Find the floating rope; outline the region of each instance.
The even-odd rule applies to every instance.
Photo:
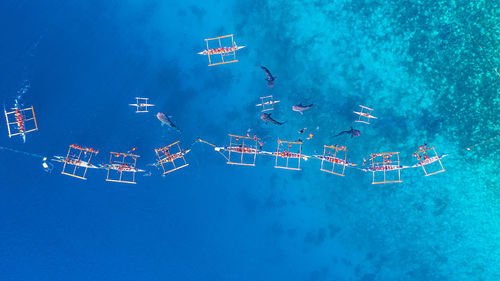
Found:
[[[38,154],[32,153],[31,153],[14,149],[6,147],[4,147],[0,146],[0,150],[4,150],[16,153],[22,154],[33,157],[38,158],[44,158],[46,157]]]

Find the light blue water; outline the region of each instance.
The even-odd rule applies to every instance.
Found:
[[[499,78],[493,69],[499,66],[499,5],[494,1],[423,1],[353,1],[216,1],[201,3],[190,1],[72,1],[58,2],[5,1],[0,4],[0,24],[4,26],[0,48],[0,90],[3,102],[10,104],[25,79],[32,83],[24,101],[35,107],[40,130],[27,136],[27,144],[3,135],[0,146],[49,156],[65,154],[70,143],[99,149],[98,163],[107,162],[109,151],[127,151],[136,146],[140,167],[153,170],[153,177],[138,176],[136,185],[106,183],[104,171],[89,170],[87,182],[61,175],[59,163],[49,175],[40,168],[40,159],[4,150],[0,151],[0,280],[496,280],[500,279],[498,164],[498,138],[468,151],[463,148],[499,135]],[[146,164],[155,162],[153,149],[180,140],[186,148],[198,137],[219,145],[226,145],[228,133],[243,134],[249,129],[264,140],[264,150],[275,151],[277,138],[295,141],[299,136],[295,131],[305,127],[315,136],[303,145],[304,154],[321,154],[324,143],[347,145],[351,162],[361,163],[370,153],[400,151],[403,164],[415,164],[412,155],[423,142],[436,146],[439,153],[457,152],[442,160],[447,172],[425,178],[421,169],[403,170],[401,184],[371,185],[371,175],[350,168],[342,178],[319,172],[319,161],[302,162],[303,172],[273,169],[274,158],[258,157],[256,167],[231,167],[207,145],[196,144],[186,158],[191,166],[163,177]],[[248,46],[237,53],[239,63],[208,68],[206,58],[195,54],[205,48],[204,38],[233,33],[238,44]],[[282,126],[264,125],[255,106],[259,96],[271,94],[281,100],[272,116],[287,123]],[[352,111],[360,103],[373,108],[378,119],[367,125],[354,124]],[[136,96],[146,96],[157,105],[150,114],[137,115],[129,105]],[[161,127],[154,115],[159,111],[171,116],[183,134]],[[274,89],[267,89],[264,72],[256,65],[266,65],[277,78]],[[352,125],[361,131],[360,138],[332,137]],[[302,116],[291,110],[292,104],[316,104]]]

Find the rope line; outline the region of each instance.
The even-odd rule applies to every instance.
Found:
[[[440,155],[441,156],[437,155],[437,159],[441,159],[445,157],[456,153],[464,150],[468,151],[489,142],[491,142],[499,138],[500,138],[500,134],[467,147],[458,150],[453,152]],[[224,157],[229,162],[229,158],[221,151],[229,151],[227,147],[218,146],[202,139],[198,138],[189,146],[188,153],[192,147],[198,143],[202,143],[210,146],[214,148],[214,150]],[[10,152],[17,153],[36,158],[46,159],[47,157],[34,153],[27,152],[11,148],[5,147],[0,146],[0,150],[8,151]],[[348,161],[342,163],[338,162],[333,164],[343,165],[347,168],[353,168],[361,171],[368,172],[374,171],[369,168],[360,168],[366,165],[365,161],[362,165],[352,163]],[[296,158],[306,160],[313,159],[325,161],[324,155],[305,155],[300,153],[295,157],[286,157],[288,158]],[[258,155],[265,155],[275,157],[285,157],[280,155],[278,151],[270,152],[256,149],[255,154]],[[409,166],[401,164],[397,169],[401,169],[418,168],[422,166],[422,162]],[[53,156],[51,160],[57,162],[65,162],[61,161],[61,157]],[[147,164],[147,166],[154,166],[158,168],[158,162],[153,164]],[[95,167],[99,169],[103,167],[97,166]]]

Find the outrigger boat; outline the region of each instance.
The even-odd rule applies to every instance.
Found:
[[[88,169],[102,169],[102,167],[90,164],[93,156],[98,154],[100,152],[91,148],[84,147],[77,145],[73,144],[69,146],[68,151],[65,157],[59,156],[54,156],[53,161],[63,163],[63,167],[61,173],[62,174],[81,179],[86,181],[86,173]]]
[[[353,113],[357,114],[364,117],[378,119],[377,117],[373,116],[368,113],[360,112],[353,111]]]
[[[419,167],[433,163],[447,156],[448,156],[448,154],[444,154],[440,156],[434,156],[429,158],[425,158],[423,161],[411,166],[412,168],[417,167]]]
[[[212,49],[207,49],[197,53],[197,54],[202,55],[215,55],[219,54],[222,55],[231,54],[231,53],[246,47],[247,46],[238,46],[236,45],[232,47],[223,47]]]
[[[67,164],[76,166],[84,168],[98,169],[102,169],[104,167],[96,166],[94,165],[82,160],[73,159],[68,157],[69,158],[66,158],[62,156],[53,156],[53,159],[50,159],[55,162],[67,163]]]
[[[213,66],[218,65],[239,62],[236,58],[236,51],[246,47],[244,46],[238,46],[235,42],[232,34],[228,35],[205,39],[206,45],[206,49],[197,53],[200,55],[207,55],[209,63],[208,66]]]
[[[271,155],[277,157],[285,158],[289,158],[294,159],[292,158],[298,159],[302,159],[306,161],[308,160],[308,156],[298,153],[292,153],[286,150],[278,152],[272,152]]]
[[[375,119],[379,119],[378,118],[370,114],[374,110],[372,109],[362,105],[359,105],[361,109],[360,112],[354,111],[352,112],[354,113],[358,115],[360,115],[359,116],[358,120],[355,120],[355,122],[365,123],[366,124],[370,124],[370,120],[371,118]],[[368,119],[365,120],[362,120],[363,117]]]
[[[313,155],[312,158],[317,159],[336,164],[343,165],[350,167],[354,167],[358,165],[357,164],[346,161],[343,159],[338,158],[336,157],[330,156],[324,155],[326,156],[320,155]]]
[[[401,170],[411,167],[401,165],[400,162],[399,152],[387,152],[385,153],[374,153],[370,154],[370,159],[371,165],[366,168],[360,170],[367,172],[372,172],[373,175],[372,184],[397,183],[401,183]]]
[[[271,100],[269,101],[263,102],[255,105],[258,107],[262,107],[261,113],[262,112],[274,110],[274,104],[281,102],[279,100],[275,101]],[[266,107],[266,106],[270,106],[271,107]],[[271,97],[272,99],[272,96]]]
[[[19,103],[17,99],[16,98],[14,105],[15,114],[15,118],[19,132],[23,140],[23,143],[27,142],[26,141],[26,135],[24,125],[24,117],[20,109]]]
[[[152,165],[163,170],[162,175],[165,175],[176,170],[180,169],[189,165],[186,160],[184,156],[190,152],[190,149],[183,150],[180,146],[180,140],[162,148],[154,149],[158,159],[158,161]]]
[[[268,96],[260,97],[261,101],[261,103],[255,105],[258,107],[262,107],[261,111],[263,112],[268,111],[274,110],[274,104],[281,102],[278,100],[273,100],[273,96],[271,95]]]
[[[440,156],[437,153],[434,146],[428,148],[426,143],[425,145],[419,147],[419,151],[415,152],[413,156],[417,158],[419,162],[411,167],[422,167],[423,170],[426,176],[437,174],[446,171],[442,164],[441,159],[447,156],[449,154],[444,154]],[[431,164],[436,163],[438,164]],[[427,167],[425,166],[430,165]]]
[[[360,170],[367,172],[372,171],[370,172],[386,171],[401,170],[406,168],[410,168],[408,166],[394,165],[380,165],[382,166],[378,166],[368,167]]]
[[[134,104],[129,104],[129,106],[135,106],[136,108],[136,113],[140,113],[149,112],[148,109],[148,107],[156,106],[153,104],[149,104],[148,101],[149,98],[146,98],[136,97],[136,103]]]
[[[4,105],[4,113],[6,118],[9,137],[20,135],[24,143],[26,142],[26,134],[30,132],[38,130],[35,116],[33,106],[23,109],[18,97],[16,98],[11,112],[7,112]],[[27,112],[31,112],[31,114],[27,114]],[[9,117],[13,115],[13,119]]]
[[[271,101],[265,102],[258,104],[255,105],[257,106],[272,105],[280,102],[279,100],[277,101]]]
[[[163,155],[163,159],[157,163],[152,165],[158,165],[162,163],[170,162],[174,162],[175,160],[183,158],[186,154],[190,152],[189,148],[188,150],[176,152],[176,153],[171,154],[168,152],[162,151]]]
[[[127,183],[132,184],[136,184],[135,177],[136,172],[146,172],[136,168],[137,160],[140,156],[130,153],[136,150],[133,148],[126,153],[110,152],[110,158],[109,163],[100,165],[101,169],[106,169],[107,171],[106,181],[110,182]]]
[[[125,164],[101,164],[99,168],[115,170],[119,172],[145,172],[145,170],[139,169],[136,168],[131,165]]]
[[[130,106],[141,107],[155,106],[154,104],[140,103],[138,104],[129,104]]]
[[[236,146],[238,147],[224,147],[224,150],[232,152],[240,153],[257,154],[259,153],[259,150],[251,147],[240,147]]]

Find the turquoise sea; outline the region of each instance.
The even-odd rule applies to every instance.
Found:
[[[338,0],[176,1],[133,0],[117,1],[49,1],[5,0],[0,2],[0,97],[6,108],[11,107],[18,91],[27,85],[23,104],[34,106],[39,130],[26,135],[26,144],[18,137],[9,138],[4,121],[0,126],[0,280],[419,280],[500,280],[500,121],[500,73],[500,3],[496,1],[420,1]],[[402,165],[415,165],[414,152],[425,143],[448,156],[442,160],[445,172],[425,177],[422,168],[401,170],[402,183],[372,185],[372,174],[348,167],[343,177],[321,172],[319,160],[301,161],[301,171],[276,170],[274,157],[258,155],[255,168],[231,165],[209,145],[195,141],[199,138],[222,147],[229,144],[229,134],[246,135],[248,131],[262,139],[264,151],[276,151],[277,140],[303,140],[303,154],[323,154],[323,145],[339,144],[348,148],[348,160],[359,165],[373,153],[400,152]],[[86,181],[61,174],[62,163],[48,161],[55,166],[50,174],[42,169],[42,157],[65,156],[71,143],[100,150],[93,164],[107,163],[110,151],[125,152],[136,149],[138,167],[152,173],[137,173],[137,185],[106,182],[106,170],[88,169]],[[237,44],[245,47],[237,52],[237,63],[209,67],[207,57],[196,54],[206,48],[205,39],[232,33]],[[156,161],[154,149],[177,141],[190,152],[185,156],[189,166],[163,176],[152,164]],[[271,116],[285,125],[264,124],[256,103],[269,94],[279,100]],[[130,105],[138,96],[149,97],[154,106],[149,113],[136,114]],[[374,108],[371,125],[354,122],[359,104]],[[181,130],[181,134],[160,124],[155,114],[163,111]],[[267,87],[266,74],[259,66],[266,66],[276,78],[274,88]],[[359,137],[333,136],[352,127],[362,132]],[[292,104],[315,104],[302,115],[292,110]],[[303,136],[296,132],[307,127]]]

